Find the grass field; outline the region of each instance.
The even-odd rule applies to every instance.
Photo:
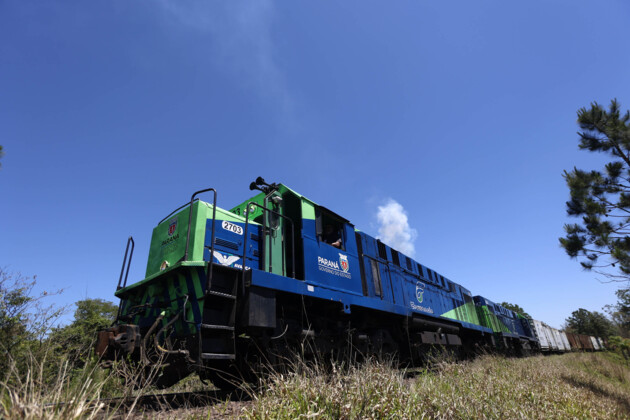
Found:
[[[390,368],[387,364],[374,362],[358,368],[340,369],[327,372],[320,368],[301,364],[295,373],[271,376],[263,392],[256,395],[253,403],[242,410],[242,416],[253,419],[328,418],[332,419],[377,418],[419,419],[424,418],[492,419],[607,418],[630,418],[630,367],[620,358],[611,353],[540,356],[520,359],[495,356],[484,356],[469,362],[457,363],[439,362],[429,371],[401,371]]]
[[[190,418],[201,419],[218,418],[281,419],[311,418],[340,419],[420,419],[425,418],[468,419],[557,419],[630,418],[630,365],[616,354],[603,352],[515,358],[487,355],[465,362],[434,361],[429,369],[395,369],[388,363],[374,361],[358,366],[328,365],[296,362],[289,373],[272,373],[257,390],[246,390],[252,400],[225,402],[197,409],[154,412],[111,412],[104,414],[93,405],[85,404],[85,400],[111,395],[111,379],[106,378],[102,370],[87,372],[78,381],[68,382],[61,370],[56,392],[45,391],[38,385],[37,372],[33,371],[19,388],[10,388],[5,383],[0,392],[0,418],[16,419],[33,418]],[[195,388],[200,384],[191,377],[177,388]],[[45,408],[60,402],[65,402],[54,409]]]

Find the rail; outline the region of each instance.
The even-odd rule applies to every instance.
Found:
[[[288,221],[291,227],[291,238],[292,274],[291,278],[295,278],[295,261],[294,228],[293,220],[275,211],[268,209],[257,203],[253,202],[249,202],[246,207],[245,214],[245,221],[242,264],[243,268],[242,274],[241,285],[242,286],[241,290],[244,291],[246,264],[247,243],[248,237],[249,214],[251,206],[262,208],[264,216],[266,211],[267,212],[274,214]],[[272,256],[271,252],[272,244],[272,236],[266,234],[267,226],[267,217],[263,217],[263,234],[268,236],[269,244],[269,271],[272,272]],[[282,254],[282,272],[285,276],[284,252]],[[283,234],[282,242],[284,242],[284,236]]]
[[[158,222],[157,225],[161,224],[163,222],[169,218],[178,211],[182,209],[190,204],[188,201],[186,202],[174,210],[168,215]]]
[[[135,245],[134,241],[132,236],[129,236],[127,243],[125,253],[118,284],[117,286],[117,290],[126,287],[127,280],[134,249]],[[121,283],[123,278],[123,274],[125,271],[125,266],[127,267],[123,285],[121,288]],[[127,263],[127,257],[129,250],[129,246],[131,242],[131,252],[129,256],[129,260]]]
[[[202,193],[212,191],[213,193],[212,216],[212,223],[211,240],[210,255],[207,279],[206,284],[206,292],[210,290],[212,280],[215,239],[215,230],[216,210],[217,194],[216,189],[211,188],[196,191],[192,196],[189,205],[189,214],[187,234],[185,253],[184,257],[184,261],[188,261],[189,250],[190,234],[192,218],[192,206],[196,196]]]
[[[185,250],[184,261],[188,261],[189,247],[190,237],[190,233],[192,218],[192,207],[194,200],[197,195],[205,192],[212,191],[213,193],[213,215],[212,232],[211,255],[211,259],[213,254],[214,246],[214,237],[215,233],[214,224],[216,213],[216,207],[217,195],[216,190],[212,188],[207,188],[209,189],[200,190],[194,193],[191,197],[189,205],[189,214],[187,234],[186,246]]]

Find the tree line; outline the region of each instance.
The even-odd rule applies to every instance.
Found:
[[[58,371],[64,365],[71,371],[81,369],[94,360],[92,349],[96,331],[110,326],[116,317],[118,307],[112,303],[101,299],[84,299],[75,303],[74,317],[70,324],[59,326],[60,318],[69,308],[45,303],[50,297],[63,291],[35,293],[36,277],[27,277],[17,273],[10,273],[0,267],[0,381],[4,384],[18,382],[28,374],[34,360],[46,369],[42,379],[54,385]]]

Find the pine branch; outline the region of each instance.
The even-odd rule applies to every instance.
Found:
[[[600,202],[605,204],[611,208],[611,209],[615,209],[630,214],[630,209],[625,209],[620,207],[616,204],[612,203],[605,198],[600,196],[593,196]]]
[[[617,156],[624,160],[624,161],[630,168],[630,155],[624,153],[620,146],[614,137],[608,136],[606,126],[601,124],[600,121],[591,123],[600,133],[604,133],[605,137],[604,139],[597,139],[598,141],[605,142],[606,139],[611,145],[612,143],[613,149],[617,152]]]
[[[610,280],[606,281],[605,281],[598,279],[599,282],[604,284],[611,283],[615,282],[616,283],[628,282],[628,277],[623,275],[614,274],[602,271],[596,270],[592,270],[596,273],[604,276]]]

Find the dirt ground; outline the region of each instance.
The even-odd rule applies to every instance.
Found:
[[[239,402],[241,401],[229,401],[219,405],[205,407],[189,408],[185,408],[168,411],[139,413],[131,418],[134,419],[157,419],[161,420],[172,419],[235,419],[241,417],[241,413],[243,408],[251,404],[251,401]]]
[[[143,411],[136,409],[130,417],[122,413],[114,419],[128,419],[132,420],[149,419],[163,420],[172,419],[236,419],[241,417],[242,410],[252,404],[252,401],[237,401],[226,400],[226,401],[208,404],[207,406],[201,407],[166,409],[160,411],[148,410]]]

